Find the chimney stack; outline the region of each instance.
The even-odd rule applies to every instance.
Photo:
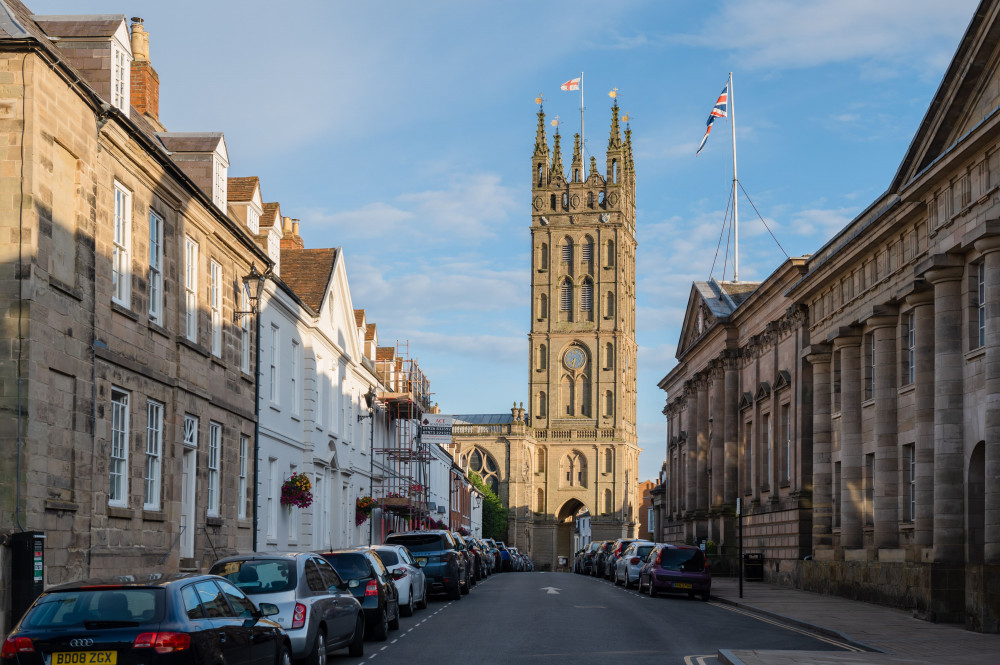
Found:
[[[304,243],[302,239],[299,235],[299,224],[300,220],[288,217],[284,217],[282,227],[283,235],[280,245],[282,249],[304,249]]]
[[[131,66],[130,87],[131,105],[140,113],[153,123],[159,131],[166,131],[159,121],[159,79],[149,60],[149,36],[143,25],[143,18],[133,17],[131,28],[131,45],[134,59]]]

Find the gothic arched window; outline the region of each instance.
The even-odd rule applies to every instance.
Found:
[[[545,494],[543,488],[538,488],[536,494],[536,512],[541,513],[545,513]]]
[[[572,295],[572,282],[567,278],[562,281],[560,288],[560,311],[569,312],[572,310],[572,304],[573,300]]]
[[[561,259],[562,263],[571,264],[573,256],[573,242],[571,238],[567,237],[563,240],[561,251]]]
[[[611,514],[613,511],[613,503],[612,494],[610,489],[604,489],[604,514]]]
[[[561,382],[562,401],[565,411],[565,415],[570,416],[575,415],[576,404],[575,403],[575,385],[572,379],[568,376],[564,376]]]
[[[608,342],[606,345],[606,363],[605,368],[609,370],[614,368],[614,348],[612,343]]]
[[[541,448],[536,451],[536,469],[535,469],[537,473],[544,473],[545,470],[546,450]]]
[[[468,458],[468,471],[477,473],[491,490],[495,494],[499,495],[499,468],[493,457],[488,453],[476,447]]]
[[[606,312],[605,316],[609,318],[614,316],[615,305],[614,300],[614,296],[613,292],[608,291],[606,299]]]
[[[541,243],[540,247],[539,266],[540,270],[547,270],[549,262],[549,254],[548,247],[547,243]]]
[[[609,390],[605,394],[605,416],[610,417],[614,416],[614,397],[613,392]]]
[[[547,318],[548,314],[548,299],[546,294],[541,294],[539,300],[538,320],[543,320]]]
[[[607,243],[606,256],[606,260],[605,264],[607,267],[611,267],[615,265],[615,247],[614,240],[608,240]]]
[[[581,310],[587,313],[592,313],[593,307],[593,283],[588,276],[584,281],[581,288]]]
[[[545,344],[541,344],[539,347],[537,364],[537,368],[543,370],[547,368],[547,348]]]
[[[589,376],[582,375],[577,378],[576,385],[576,397],[579,403],[579,415],[586,416],[591,416]]]
[[[543,418],[547,416],[547,396],[545,391],[540,391],[538,399],[538,406],[537,410],[539,418]]]

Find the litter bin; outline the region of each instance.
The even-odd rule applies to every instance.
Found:
[[[744,580],[749,581],[763,581],[763,553],[745,553],[743,565],[744,576]]]

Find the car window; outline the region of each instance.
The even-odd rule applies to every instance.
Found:
[[[323,555],[333,567],[341,578],[347,580],[371,578],[373,574],[370,565],[365,557],[359,553],[331,553]]]
[[[342,580],[330,564],[325,559],[317,558],[314,561],[318,568],[327,589],[342,586]]]
[[[656,547],[652,545],[643,545],[637,547],[635,555],[641,558],[646,558]]]
[[[412,553],[433,552],[448,549],[452,549],[443,539],[441,534],[430,533],[422,534],[391,535],[386,540],[387,543],[403,545]]]
[[[250,618],[254,616],[256,609],[252,601],[242,592],[231,583],[225,580],[220,580],[218,583],[234,611],[236,615],[241,618]]]
[[[315,563],[311,560],[307,560],[304,567],[305,577],[308,588],[312,591],[317,592],[326,592],[330,586],[325,584],[320,572]]]
[[[374,552],[370,552],[368,559],[371,564],[380,575],[387,575],[388,573],[385,567],[382,562],[379,558]]]
[[[399,558],[396,552],[390,549],[378,549],[374,550],[378,557],[385,566],[394,566],[400,563]]]
[[[42,595],[25,618],[23,626],[37,628],[81,626],[85,621],[123,621],[141,623],[152,621],[158,613],[162,614],[163,591],[159,589],[129,588],[71,590]]]
[[[629,545],[625,550],[623,553],[623,558],[626,557],[631,556],[632,554],[635,550],[636,549],[634,545]]]
[[[232,612],[224,597],[222,592],[216,584],[210,580],[195,583],[195,589],[204,609],[207,618],[218,618],[230,616]]]
[[[278,593],[292,590],[298,585],[295,562],[287,559],[253,559],[251,560],[233,560],[214,564],[209,572],[226,578],[244,592],[250,594],[257,594]]]
[[[181,595],[182,605],[187,618],[193,620],[206,618],[205,613],[200,601],[199,595],[193,584],[181,588]]]
[[[407,548],[403,547],[398,550],[399,556],[401,560],[408,564],[414,565],[415,563],[413,558]]]
[[[665,548],[662,553],[660,566],[664,568],[674,570],[678,570],[686,572],[701,572],[704,568],[704,556],[699,549],[667,549]]]

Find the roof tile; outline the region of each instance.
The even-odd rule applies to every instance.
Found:
[[[254,175],[249,177],[233,177],[227,178],[227,197],[228,201],[240,202],[249,201],[253,198],[254,191],[259,187],[259,178]]]
[[[308,306],[315,311],[319,311],[325,295],[336,260],[337,251],[334,247],[322,249],[283,249],[280,256],[282,281]]]

